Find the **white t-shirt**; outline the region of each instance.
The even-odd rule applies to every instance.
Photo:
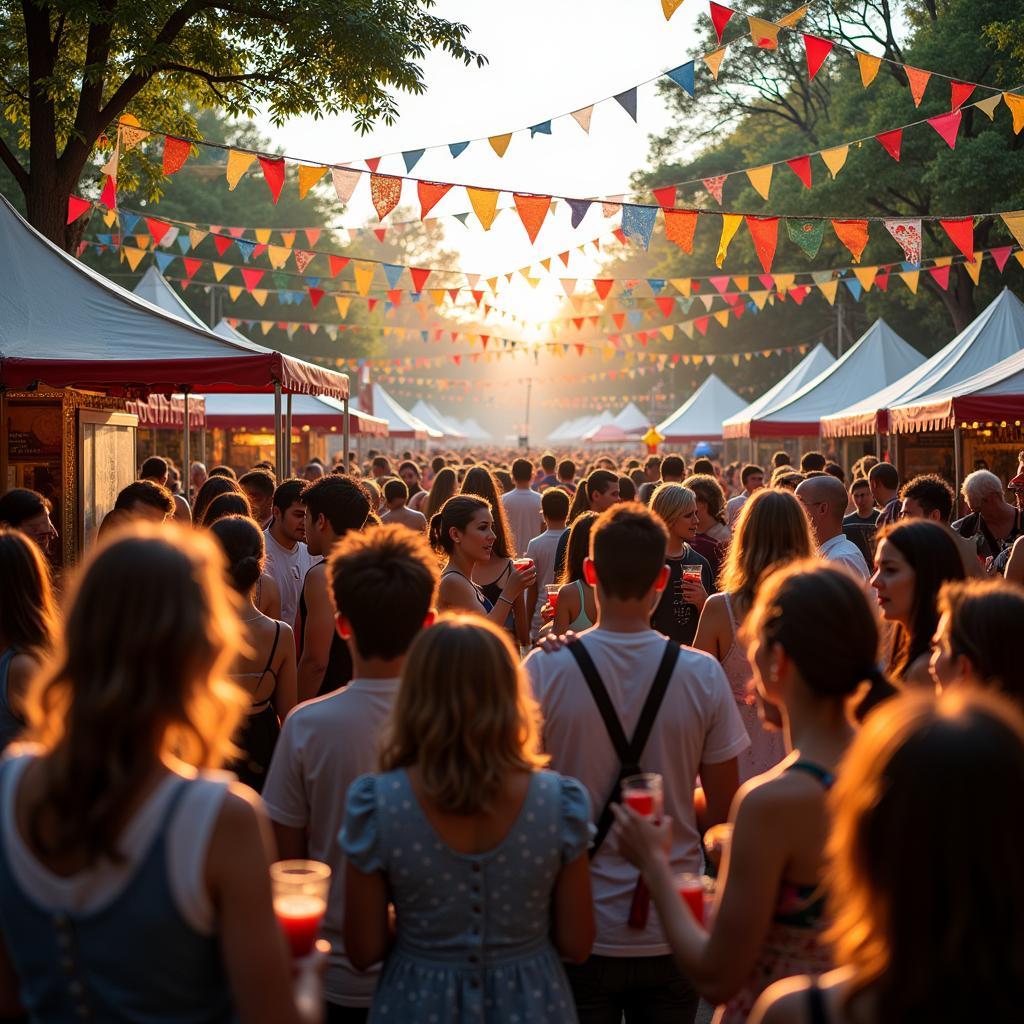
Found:
[[[529,489],[517,488],[502,495],[501,500],[513,534],[515,549],[518,555],[523,556],[530,541],[541,533],[544,528],[541,512],[541,495]]]
[[[537,586],[538,596],[536,609],[526,609],[531,616],[531,636],[535,638],[544,622],[540,612],[547,602],[545,586],[554,583],[555,561],[559,540],[566,532],[566,528],[555,530],[547,529],[528,543],[525,554],[534,560],[537,573]]]
[[[380,968],[364,972],[356,971],[344,955],[343,934],[345,861],[339,841],[348,787],[358,776],[378,770],[379,740],[399,688],[399,679],[353,679],[344,689],[298,705],[285,720],[262,792],[263,801],[272,820],[287,827],[308,829],[308,857],[330,865],[332,873],[327,912],[321,927],[322,936],[332,943],[325,981],[325,995],[329,1002],[342,1006],[365,1007],[371,1003]]]
[[[726,504],[726,513],[729,529],[734,528],[737,519],[743,507],[749,496],[748,492],[744,491],[738,495],[728,500]]]
[[[843,534],[838,534],[820,546],[820,554],[823,559],[843,565],[851,571],[861,580],[867,581],[871,574],[861,550]]]
[[[281,620],[290,626],[294,627],[305,574],[317,560],[309,554],[306,543],[299,541],[291,551],[277,543],[268,528],[264,533],[266,555],[265,572],[273,578],[279,587],[281,598]]]
[[[734,758],[751,744],[719,661],[704,653],[683,647],[640,763],[645,771],[663,775],[665,813],[675,821],[671,858],[672,872],[701,872],[701,851],[693,804],[694,785],[702,764],[719,764]],[[552,654],[537,650],[524,662],[543,715],[543,741],[552,769],[580,780],[588,790],[595,822],[615,784],[621,766],[596,705],[571,652],[565,648]],[[597,930],[593,953],[605,956],[644,957],[671,953],[654,910],[644,931],[630,929],[627,922],[638,873],[617,851],[610,835],[590,863]],[[626,736],[632,736],[664,651],[666,639],[654,630],[632,633],[611,632],[598,626],[580,635],[607,690]]]

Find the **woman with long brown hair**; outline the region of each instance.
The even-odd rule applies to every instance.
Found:
[[[920,692],[891,701],[872,714],[851,747],[829,802],[834,822],[828,844],[829,939],[839,968],[821,978],[792,978],[768,989],[753,1011],[749,1024],[951,1024],[1018,1021],[1024,1004],[1024,856],[1024,815],[1020,811],[1024,784],[1024,722],[1018,709],[994,692],[960,686],[936,699]]]
[[[39,547],[23,533],[6,527],[0,527],[0,611],[0,753],[22,732],[24,725],[23,703],[31,680],[54,648],[58,627],[58,617],[51,584],[49,567]]]
[[[446,466],[438,471],[432,482],[425,506],[422,510],[428,523],[450,497],[454,496],[458,490],[458,480],[454,469]]]
[[[590,554],[590,534],[598,518],[596,513],[587,511],[580,514],[570,527],[563,566],[556,566],[556,580],[560,588],[558,593],[551,634],[560,636],[568,631],[579,633],[593,626],[597,618],[596,599],[593,588],[584,579],[583,564]]]
[[[348,859],[344,927],[346,953],[358,969],[385,960],[369,1021],[410,1020],[562,1023],[576,1021],[572,997],[559,957],[579,963],[589,955],[594,929],[587,850],[591,833],[589,799],[581,783],[542,768],[537,707],[505,632],[475,616],[445,618],[419,635],[409,652],[378,774],[360,777],[349,789],[341,843]],[[396,925],[389,920],[389,904],[394,904]]]
[[[767,771],[786,755],[783,740],[773,708],[758,708],[753,687],[754,668],[739,637],[739,631],[756,598],[760,585],[773,569],[813,555],[815,547],[807,518],[798,500],[789,492],[763,489],[752,495],[741,509],[719,578],[720,593],[711,595],[705,602],[693,646],[712,655],[722,664],[752,745],[739,756],[740,782]],[[769,717],[774,728],[765,728],[764,715]]]
[[[106,1022],[218,1022],[234,1019],[271,1024],[304,1020],[297,1010],[284,938],[273,914],[268,868],[273,856],[273,841],[257,800],[248,788],[209,772],[234,753],[230,739],[244,709],[245,693],[224,677],[238,647],[236,601],[223,581],[223,559],[210,538],[175,526],[137,526],[96,548],[76,576],[61,644],[50,666],[37,679],[25,703],[33,748],[0,764],[0,1015],[16,1011],[18,1000],[32,1021],[48,1024],[83,1018]]]

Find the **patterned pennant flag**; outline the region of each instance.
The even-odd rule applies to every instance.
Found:
[[[919,266],[921,261],[922,223],[920,219],[891,219],[884,221],[884,225],[890,234],[903,250],[907,263]]]
[[[711,196],[720,206],[722,203],[723,187],[728,175],[722,175],[714,177],[703,179],[703,184],[705,188]]]
[[[686,253],[692,253],[694,234],[699,215],[697,211],[677,210],[666,210],[664,213],[666,238],[678,246]]]
[[[170,136],[165,136],[162,164],[163,175],[170,175],[179,171],[189,157],[191,150],[191,144],[186,140]]]
[[[793,241],[809,259],[815,259],[820,249],[824,235],[825,222],[821,220],[811,220],[803,221],[787,217],[786,222],[787,235]]]
[[[380,221],[392,211],[401,199],[402,179],[397,177],[373,173],[370,178],[371,199]]]
[[[623,207],[622,222],[622,230],[633,242],[646,250],[649,245],[658,208],[653,206],[643,206],[626,203]]]

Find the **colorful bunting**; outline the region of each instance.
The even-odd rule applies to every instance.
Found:
[[[362,176],[360,172],[347,167],[331,167],[331,174],[333,183],[339,202],[344,205],[348,203],[354,191]]]
[[[500,158],[504,156],[511,141],[512,133],[506,133],[488,137],[488,141],[492,149]]]
[[[372,173],[370,179],[371,200],[381,222],[392,211],[401,199],[402,179],[394,176]]]
[[[699,215],[697,211],[677,210],[666,210],[664,214],[666,239],[678,246],[686,253],[692,254],[694,234]]]
[[[703,179],[703,184],[705,188],[711,196],[720,206],[722,203],[723,187],[728,175],[722,175],[714,177]]]
[[[658,207],[624,204],[622,215],[622,230],[629,239],[643,248],[648,249],[658,209]]]
[[[921,261],[922,227],[920,219],[891,219],[884,222],[885,227],[893,238],[902,248],[907,262],[914,265],[920,265]]]
[[[713,78],[717,81],[721,65],[726,53],[727,47],[722,47],[709,54],[704,55],[702,59],[712,74]]]
[[[538,195],[514,193],[513,199],[521,220],[531,242],[534,243],[551,205],[551,197]]]
[[[402,152],[402,157],[407,173],[411,173],[414,168],[424,154],[425,150],[423,147],[418,149]]]
[[[682,88],[689,94],[691,98],[695,96],[695,65],[693,59],[691,61],[672,70],[667,73],[667,77]]]
[[[662,208],[666,208],[670,209],[674,207],[676,202],[676,186],[665,186],[651,191],[658,205]]]
[[[839,220],[833,219],[831,222],[837,236],[843,244],[851,253],[854,263],[859,263],[864,249],[868,241],[868,222],[864,220]]]
[[[258,160],[263,172],[266,183],[271,193],[273,203],[277,204],[285,179],[285,158],[275,158],[258,155]]]
[[[819,154],[826,165],[834,181],[839,172],[845,164],[849,150],[849,145],[842,145],[819,152]]]
[[[776,251],[779,217],[756,217],[747,215],[745,219],[749,231],[751,235],[755,250],[760,260],[765,273],[770,273]]]
[[[930,268],[928,272],[937,283],[942,290],[948,290],[950,271],[950,265],[936,267]]]
[[[300,199],[304,199],[312,187],[323,177],[327,170],[327,167],[323,165],[307,164],[300,164],[297,171],[298,177],[299,195]]]
[[[803,34],[809,78],[813,80],[834,47],[834,43],[830,40],[811,35]]]
[[[809,259],[815,259],[820,249],[824,235],[825,222],[821,220],[800,221],[793,219],[786,219],[787,236],[794,242]]]
[[[778,25],[750,15],[747,16],[750,33],[755,46],[762,49],[777,49],[779,29]]]
[[[995,111],[1002,100],[1002,94],[998,93],[973,105],[979,110],[987,116],[990,121],[994,120]]]
[[[967,260],[973,260],[974,244],[974,225],[973,216],[939,221],[942,228]]]
[[[552,135],[552,130],[551,121],[550,119],[529,127],[531,140],[538,134]]]
[[[924,95],[926,88],[931,76],[931,72],[918,69],[905,65],[904,70],[907,76],[910,89],[915,106],[919,107]]]
[[[435,205],[449,192],[453,185],[449,183],[428,182],[422,180],[417,182],[417,192],[421,207],[421,220],[426,218]]]
[[[760,167],[746,170],[746,174],[751,184],[758,193],[766,200],[769,198],[769,193],[773,172],[773,164],[767,164]]]
[[[1000,214],[1000,217],[1007,229],[1019,244],[1024,248],[1024,211],[1017,211]]]
[[[1014,134],[1019,134],[1024,126],[1024,96],[1018,95],[1014,93],[1007,92],[1002,94],[1002,98],[1006,103],[1012,113]]]
[[[99,201],[101,205],[105,206],[109,209],[116,208],[116,185],[114,177],[107,175],[105,183]]]
[[[962,111],[958,108],[946,114],[927,119],[927,123],[938,133],[951,149],[955,149],[958,134],[962,119]]]
[[[975,85],[951,81],[951,109],[957,109],[962,106],[975,90]]]
[[[69,197],[66,224],[71,224],[84,214],[92,205],[91,201],[73,195]]]
[[[591,105],[581,108],[571,113],[572,118],[577,122],[585,133],[589,134],[590,127],[593,108],[593,103]]]
[[[710,17],[720,45],[723,38],[723,33],[724,29],[734,12],[730,9],[714,2],[710,2]]]

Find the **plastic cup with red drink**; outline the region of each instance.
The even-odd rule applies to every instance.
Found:
[[[533,568],[535,564],[533,558],[522,557],[512,559],[513,568],[519,572],[525,572]]]
[[[704,899],[705,890],[704,879],[700,874],[684,873],[676,876],[675,881],[680,897],[687,905],[698,923],[704,924]]]
[[[557,604],[560,587],[556,584],[550,584],[545,587],[548,604],[550,605],[552,612],[557,612]]]
[[[270,867],[274,913],[288,941],[293,958],[303,958],[312,952],[318,936],[320,924],[326,911],[331,871],[325,863],[309,860],[287,860],[274,863]]]
[[[657,773],[644,773],[622,779],[621,786],[622,803],[631,808],[642,817],[651,818],[656,822],[660,822],[663,806],[663,777]]]

